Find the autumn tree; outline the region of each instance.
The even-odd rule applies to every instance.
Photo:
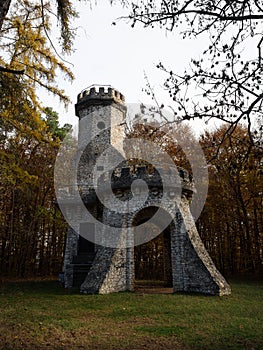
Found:
[[[182,72],[178,72],[172,67],[167,67],[161,62],[156,66],[167,74],[164,85],[173,101],[174,120],[188,120],[198,118],[208,120],[216,118],[229,124],[229,131],[234,130],[235,126],[242,121],[246,121],[251,143],[253,143],[251,132],[251,124],[254,118],[261,115],[263,98],[262,90],[263,84],[262,51],[263,39],[262,35],[263,13],[263,6],[261,1],[255,0],[233,1],[221,0],[216,2],[212,1],[178,0],[168,1],[163,0],[159,1],[152,0],[148,1],[131,2],[131,12],[129,16],[133,26],[139,23],[151,28],[157,26],[169,31],[178,31],[185,38],[194,39],[198,37],[202,38],[207,44],[201,57],[191,58],[190,63],[190,68]]]
[[[70,130],[69,126],[60,127],[58,121],[58,115],[51,109],[44,106],[38,95],[41,88],[58,97],[63,103],[67,104],[69,100],[65,93],[57,84],[57,76],[59,72],[71,82],[74,77],[65,60],[57,50],[61,49],[63,53],[67,54],[71,52],[75,31],[71,28],[70,21],[74,19],[76,14],[70,1],[57,1],[57,11],[58,22],[61,26],[61,36],[58,44],[51,40],[51,18],[55,12],[51,1],[39,1],[21,0],[19,1],[0,1],[0,45],[1,49],[0,62],[0,115],[1,119],[0,132],[0,161],[1,165],[0,186],[1,195],[0,208],[1,223],[0,232],[0,250],[1,272],[6,274],[23,275],[30,273],[56,273],[61,266],[65,231],[65,224],[59,212],[54,205],[53,171],[56,154],[63,136]]]
[[[176,165],[184,168],[190,172],[192,172],[192,168],[187,157],[186,152],[189,154],[191,152],[191,148],[197,141],[192,130],[188,125],[184,125],[180,123],[175,126],[167,125],[160,120],[159,122],[155,116],[151,121],[150,116],[147,110],[142,113],[136,114],[135,118],[130,125],[127,126],[126,132],[126,136],[128,140],[132,138],[144,139],[149,141],[149,149],[145,148],[137,151],[138,153],[142,152],[147,154],[151,157],[153,161],[159,160],[159,154],[153,154],[153,150],[150,143],[156,144],[159,148],[160,152],[165,152]],[[131,148],[125,149],[127,158],[129,159],[133,153],[136,143],[134,143]],[[148,118],[148,121],[144,121]]]
[[[57,124],[58,116],[51,108],[45,108],[46,114],[34,119],[30,110],[30,123],[22,127],[10,129],[1,139],[0,146],[0,161],[1,165],[0,186],[1,199],[0,206],[1,223],[0,228],[0,263],[2,275],[22,276],[40,274],[51,274],[58,273],[62,264],[66,226],[64,221],[59,211],[56,207],[53,180],[53,174],[54,164],[61,140],[70,129],[68,125],[61,127]]]
[[[198,229],[205,244],[220,270],[229,274],[234,273],[259,271],[262,264],[262,231],[263,233],[262,210],[263,199],[262,192],[262,149],[254,145],[248,154],[247,149],[251,147],[247,130],[243,127],[237,127],[233,133],[227,135],[222,144],[222,135],[225,135],[228,127],[225,125],[215,131],[211,132],[207,131],[201,138],[201,142],[208,161],[209,173],[209,190],[207,200],[202,214],[198,222]],[[221,143],[220,152],[217,154],[217,144]]]
[[[48,26],[46,21],[49,17],[52,12],[54,16],[55,13],[51,7],[52,3],[50,1],[38,0],[40,1],[21,0],[17,1],[11,0],[0,0],[0,30],[6,30],[6,25],[10,20],[13,14],[13,7],[18,5],[20,9],[24,9],[29,13],[34,5],[40,9],[41,14],[39,25],[43,27],[46,31],[47,38],[49,39],[48,30],[49,32],[50,27]],[[56,14],[57,19],[60,26],[61,42],[63,50],[67,52],[71,50],[73,42],[74,36],[74,31],[71,25],[72,20],[75,18],[77,14],[70,0],[56,0]],[[16,12],[16,15],[19,15],[19,12]],[[10,28],[10,24],[8,27]]]

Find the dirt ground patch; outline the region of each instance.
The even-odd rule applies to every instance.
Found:
[[[163,282],[161,281],[155,281],[157,282],[151,281],[136,281],[135,284],[134,289],[135,293],[142,294],[171,294],[173,293],[173,289],[174,288],[165,286]]]
[[[151,286],[139,285],[135,287],[135,293],[142,294],[172,294],[173,292],[173,288],[167,287],[155,286]]]

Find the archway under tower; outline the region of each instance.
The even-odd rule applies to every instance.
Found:
[[[148,222],[150,220],[159,208],[153,207],[147,207],[138,212],[133,221],[135,240],[139,240],[143,237],[146,242],[139,245],[135,245],[134,250],[134,281],[135,291],[139,291],[155,293],[172,293],[173,289],[171,247],[171,224],[167,226],[161,233],[157,222]]]

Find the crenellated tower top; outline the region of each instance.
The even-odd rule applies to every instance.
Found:
[[[111,104],[115,102],[116,103],[124,106],[125,104],[125,99],[124,95],[120,93],[120,92],[109,85],[102,85],[94,84],[84,89],[77,95],[76,114],[78,115],[79,110],[82,109],[82,106],[85,105],[85,107],[100,105],[104,105],[103,106]]]

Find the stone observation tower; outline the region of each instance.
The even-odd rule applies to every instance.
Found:
[[[123,125],[126,119],[126,109],[124,96],[116,90],[109,86],[92,86],[79,94],[76,106],[76,114],[79,118],[77,185],[81,199],[87,210],[95,220],[84,220],[77,204],[65,197],[64,205],[74,212],[75,228],[69,227],[64,260],[64,279],[66,288],[78,287],[82,293],[107,293],[133,290],[136,277],[135,258],[135,249],[144,233],[136,228],[150,220],[153,226],[166,228],[161,230],[162,244],[163,279],[166,284],[172,286],[174,292],[196,292],[214,295],[221,295],[230,294],[230,287],[216,268],[202,243],[195,226],[190,211],[190,203],[194,188],[191,178],[186,170],[178,168],[178,179],[168,186],[164,195],[164,184],[160,171],[153,167],[148,162],[131,165],[125,157],[124,146],[125,142]],[[133,183],[137,181],[139,185],[142,181],[148,185],[148,191],[143,206],[138,207],[132,200],[133,194]],[[107,243],[113,232],[110,227],[118,230],[120,242],[124,240],[130,242],[126,246],[118,243],[114,246]],[[154,218],[162,200],[161,214],[158,218]],[[115,164],[116,158],[118,164],[113,171],[109,171],[109,164]],[[137,186],[136,192],[141,197],[144,187]],[[101,238],[97,239],[100,233],[96,227],[101,225]],[[175,205],[176,198],[180,195],[180,204]],[[113,204],[117,201],[119,207],[119,211]],[[163,222],[168,220],[168,225],[162,226]],[[172,169],[167,167],[166,171],[172,173]],[[103,199],[107,200],[107,205],[103,205]],[[100,188],[100,196],[96,189]],[[173,206],[175,212],[170,211]],[[106,186],[110,183],[110,189]]]

